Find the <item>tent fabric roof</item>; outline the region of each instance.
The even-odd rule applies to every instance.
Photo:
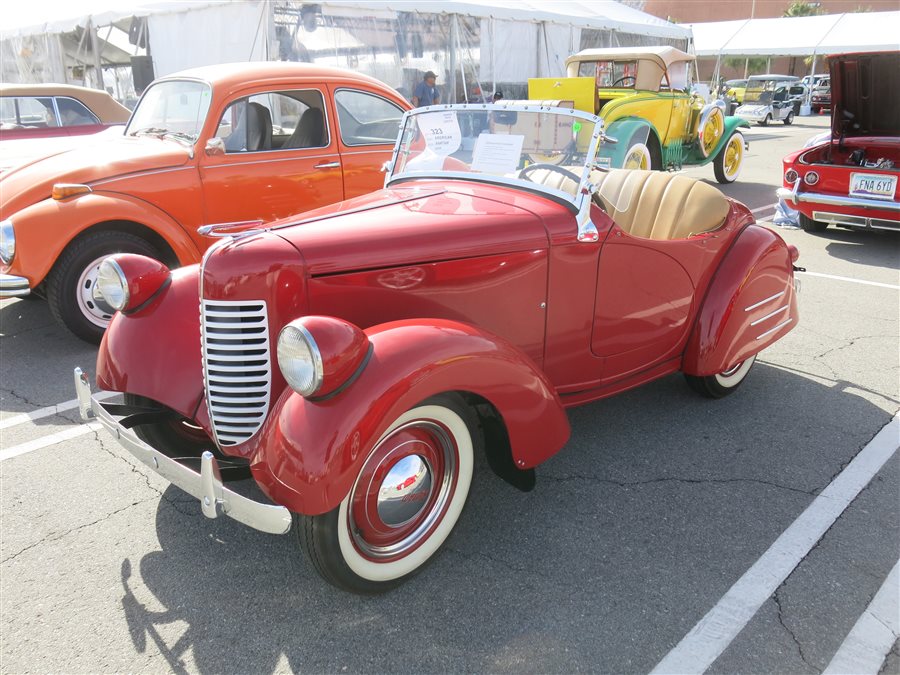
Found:
[[[541,0],[462,0],[437,3],[411,3],[400,0],[322,0],[319,4],[324,13],[348,11],[365,15],[392,15],[398,12],[440,13],[523,21],[544,21],[593,29],[640,33],[656,37],[691,39],[691,30],[626,6],[614,0],[558,0],[552,4]],[[77,3],[54,4],[45,2],[19,3],[4,10],[3,28],[0,32],[1,39],[44,33],[64,33],[86,25],[90,19],[96,27],[135,16],[177,12],[220,4],[215,0],[82,0]],[[58,18],[46,21],[49,4]]]
[[[875,12],[776,18],[689,24],[693,31],[695,51],[698,56],[803,56],[855,52],[900,50],[900,11],[888,12]]]

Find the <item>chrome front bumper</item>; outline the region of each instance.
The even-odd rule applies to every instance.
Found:
[[[31,289],[27,278],[6,274],[0,274],[0,296],[7,297],[21,297],[31,294]]]
[[[783,187],[776,190],[777,197],[795,205],[802,202],[807,203],[870,209],[877,209],[896,212],[900,213],[900,203],[892,201],[856,197],[799,192],[796,185],[793,190]]]
[[[217,461],[210,451],[204,452],[201,461],[201,469],[199,473],[161,453],[137,437],[133,431],[120,424],[92,394],[88,376],[79,368],[74,369],[75,386],[82,419],[86,421],[95,418],[109,431],[116,440],[137,459],[171,483],[199,500],[203,514],[210,518],[215,518],[221,513],[257,530],[273,534],[283,534],[289,531],[292,520],[290,512],[285,507],[261,503],[240,495],[224,486]]]

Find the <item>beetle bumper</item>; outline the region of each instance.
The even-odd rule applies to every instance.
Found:
[[[97,398],[92,395],[88,377],[79,367],[74,372],[76,389],[81,416],[86,421],[94,417],[137,459],[174,485],[200,500],[202,513],[210,518],[215,518],[221,513],[255,529],[272,534],[285,534],[291,527],[291,514],[285,507],[257,502],[224,487],[217,462],[210,451],[204,452],[201,461],[201,469],[199,473],[161,453],[137,437],[133,431],[116,420]]]
[[[27,278],[6,274],[0,274],[0,297],[20,297],[29,295],[31,291]]]

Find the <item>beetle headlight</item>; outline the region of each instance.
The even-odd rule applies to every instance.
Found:
[[[356,325],[335,317],[319,316],[305,316],[288,323],[280,332],[277,343],[277,360],[282,374],[291,388],[304,397],[323,397],[336,395],[350,384],[360,374],[368,359],[370,344],[367,335]]]
[[[11,220],[5,220],[0,223],[0,259],[5,265],[10,265],[15,255],[15,251],[16,245],[14,228]]]
[[[128,282],[122,269],[114,258],[110,257],[103,260],[100,265],[97,281],[97,289],[109,305],[117,311],[123,310],[128,304],[130,295]]]
[[[280,333],[277,344],[277,358],[279,367],[290,387],[305,397],[314,395],[321,385],[324,373],[321,353],[314,339],[307,329],[298,320],[285,326]]]

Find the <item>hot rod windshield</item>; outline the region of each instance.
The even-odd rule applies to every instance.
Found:
[[[575,203],[594,163],[603,123],[597,116],[566,108],[523,104],[492,105],[484,104],[435,106],[410,111],[404,117],[386,183],[410,178],[465,179],[513,185],[546,192]],[[535,175],[548,166],[557,176],[567,176],[571,180],[535,181]]]
[[[190,80],[165,80],[152,85],[143,95],[130,120],[125,133],[131,135],[146,133],[157,135],[169,133],[192,143],[198,139],[211,102],[211,90],[209,85],[203,82]]]

